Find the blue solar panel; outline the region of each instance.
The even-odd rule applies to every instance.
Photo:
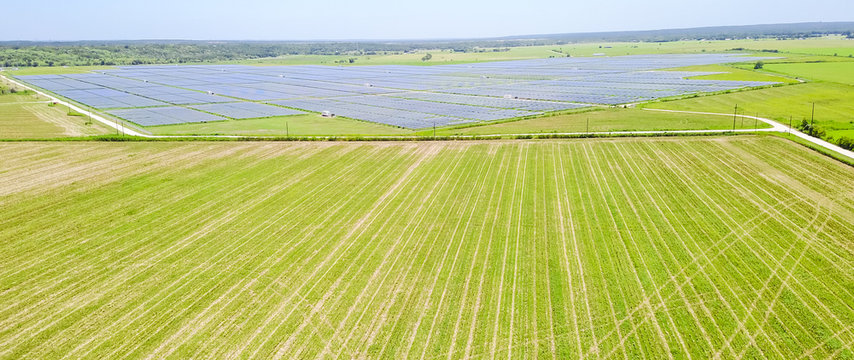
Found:
[[[197,104],[190,107],[236,119],[258,117],[292,115],[300,112],[247,101],[262,101],[308,111],[330,111],[351,118],[410,128],[495,120],[584,107],[594,104],[619,105],[679,95],[770,85],[765,82],[697,80],[687,78],[708,73],[657,70],[687,66],[760,60],[738,54],[681,54],[575,58],[559,58],[432,66],[405,66],[401,65],[344,67],[314,65],[261,67],[236,65],[146,66],[123,67],[86,74],[22,76],[22,80],[82,103],[101,109]],[[204,113],[178,107],[162,107],[166,110],[119,112],[135,118],[143,125],[202,121]],[[169,116],[180,111],[182,116]]]
[[[202,112],[180,107],[159,107],[157,108],[131,109],[121,109],[108,111],[108,113],[143,126],[167,125],[185,123],[194,123],[226,120],[224,118]]]
[[[198,105],[192,106],[192,108],[236,119],[263,118],[261,117],[283,116],[303,114],[306,113],[294,110],[280,107],[256,103],[239,102],[237,103],[209,104],[205,105]]]

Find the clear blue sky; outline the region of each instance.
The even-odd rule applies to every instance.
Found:
[[[854,21],[854,0],[817,0],[807,1],[785,0],[727,0],[705,1],[675,0],[515,0],[431,0],[425,1],[359,0],[343,1],[321,0],[282,1],[270,0],[45,0],[41,1],[5,1],[0,7],[3,19],[0,40],[103,40],[126,39],[310,40],[325,39],[402,39],[461,38],[558,33],[658,29],[688,27],[817,21]]]

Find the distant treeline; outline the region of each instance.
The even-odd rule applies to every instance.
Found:
[[[715,40],[761,38],[792,39],[822,36],[832,34],[841,34],[854,39],[854,22],[811,22],[810,23],[776,24],[710,27],[641,31],[581,33],[542,35],[536,37],[543,39],[552,39],[556,41],[583,42],[609,41],[624,42],[638,41],[651,42],[666,42],[684,40]],[[503,38],[509,40],[522,39],[528,36],[516,36]]]
[[[541,35],[485,39],[400,41],[324,41],[310,42],[288,41],[269,42],[264,41],[99,41],[49,42],[34,42],[22,41],[0,42],[0,67],[7,67],[168,64],[224,62],[275,57],[287,55],[337,55],[350,56],[404,53],[427,49],[438,49],[465,52],[491,51],[496,48],[545,45],[562,45],[570,43],[607,41],[672,41],[698,39],[787,38],[801,38],[837,34],[854,37],[854,23],[804,23],[798,24],[763,25],[646,31]]]
[[[287,55],[335,55],[352,56],[394,54],[400,54],[425,49],[442,49],[463,52],[483,52],[485,47],[501,46],[504,51],[507,47],[531,45],[535,42],[525,41],[424,42],[394,43],[362,42],[326,42],[306,43],[284,42],[191,42],[187,41],[137,42],[86,42],[50,43],[0,43],[0,67],[69,66],[169,64],[224,62],[275,57]]]

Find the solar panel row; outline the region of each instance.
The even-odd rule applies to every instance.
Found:
[[[261,104],[257,103],[241,102],[235,103],[209,104],[191,106],[192,108],[216,114],[235,119],[243,119],[304,114],[304,112],[294,110],[280,107]]]
[[[237,65],[141,66],[124,67],[85,74],[29,76],[20,78],[37,86],[99,109],[162,107],[165,111],[117,111],[126,116],[142,121],[141,125],[204,121],[208,114],[190,109],[197,109],[237,119],[252,117],[293,115],[300,112],[251,102],[260,101],[311,111],[330,111],[352,118],[409,128],[510,118],[552,111],[572,109],[598,104],[616,105],[679,95],[735,89],[770,84],[761,82],[690,80],[686,78],[707,73],[654,70],[687,66],[749,61],[758,59],[732,54],[687,54],[608,57],[539,59],[469,64],[422,66],[389,65],[385,66],[335,67],[314,65],[258,67]],[[188,106],[183,111],[177,112],[175,105]]]
[[[185,123],[195,123],[225,120],[225,118],[181,107],[159,107],[155,108],[119,109],[107,111],[108,113],[143,126],[148,126],[167,125]]]

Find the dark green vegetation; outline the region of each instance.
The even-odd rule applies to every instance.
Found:
[[[854,313],[854,192],[854,169],[783,140],[767,137],[404,143],[0,143],[0,254],[0,358],[195,358],[200,357],[463,358],[471,357],[738,358],[852,358]]]

